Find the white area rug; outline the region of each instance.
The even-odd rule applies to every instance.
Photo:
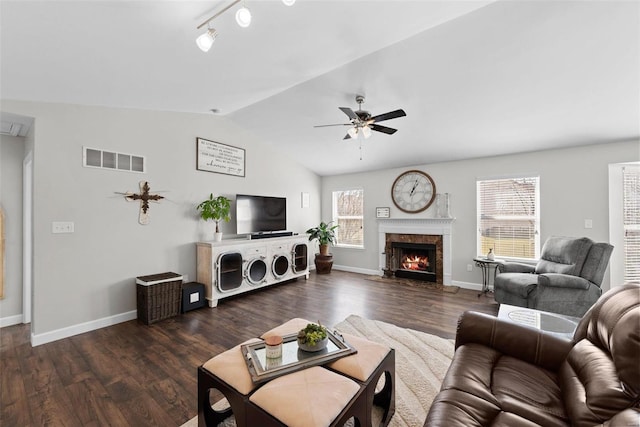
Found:
[[[432,402],[439,390],[443,379],[452,359],[454,351],[454,341],[410,329],[401,328],[385,322],[366,319],[351,314],[349,317],[335,326],[338,331],[366,338],[372,341],[384,344],[396,350],[396,411],[389,425],[393,427],[419,427],[423,425]],[[197,416],[185,423],[181,427],[197,427]],[[223,427],[236,427],[232,416],[223,423]]]

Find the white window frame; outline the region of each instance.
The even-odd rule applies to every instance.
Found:
[[[483,257],[488,254],[482,248],[482,238],[481,219],[483,212],[481,212],[481,193],[480,188],[481,184],[490,181],[518,180],[523,179],[534,179],[536,184],[534,198],[535,210],[534,214],[531,218],[534,222],[534,254],[533,258],[513,256],[499,253],[495,253],[495,257],[500,259],[527,262],[534,262],[539,259],[541,247],[540,240],[540,177],[536,174],[522,174],[522,175],[491,177],[476,178],[476,190],[477,202],[476,206],[477,214],[476,237],[476,253],[478,257]],[[507,220],[510,218],[506,217],[503,219]]]
[[[638,212],[640,208],[640,202],[637,197],[631,192],[627,193],[624,189],[634,181],[638,183],[640,172],[640,164],[629,164],[622,167],[623,187],[623,233],[624,269],[623,283],[640,282],[640,272],[638,266],[640,263],[640,243],[638,240],[638,233],[640,230],[640,215]]]
[[[349,244],[341,243],[339,239],[339,227],[336,231],[336,240],[335,245],[336,247],[347,248],[364,249],[364,192],[363,188],[343,188],[345,189],[335,190],[332,193],[332,221],[334,225],[339,223],[339,219],[360,219],[361,223],[363,238],[362,244]],[[337,199],[340,193],[348,192],[349,191],[358,191],[362,193],[363,205],[362,215],[352,216],[338,216]]]

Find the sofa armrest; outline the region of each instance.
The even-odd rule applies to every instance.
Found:
[[[499,265],[499,271],[502,273],[535,273],[535,265],[528,264],[515,262],[506,262]]]
[[[455,346],[456,350],[461,345],[473,343],[480,344],[494,349],[503,354],[517,358],[538,366],[555,371],[566,358],[573,345],[572,341],[566,338],[562,338],[533,328],[518,324],[483,313],[468,311],[463,313],[458,322]]]
[[[581,277],[571,275],[555,273],[538,274],[538,286],[563,288],[580,289],[586,290],[591,286],[591,282]]]

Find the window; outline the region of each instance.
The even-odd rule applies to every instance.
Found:
[[[640,281],[640,166],[630,165],[625,165],[622,171],[623,177],[623,215],[624,237],[624,283]]]
[[[491,248],[497,257],[527,259],[537,259],[540,253],[539,232],[539,177],[518,177],[514,178],[483,180],[477,181],[477,223],[478,227],[477,248],[479,255],[486,255]]]
[[[363,248],[363,225],[364,219],[363,214],[364,210],[363,205],[363,189],[353,189],[349,190],[333,191],[333,222],[339,226],[336,230],[336,246],[351,247]]]

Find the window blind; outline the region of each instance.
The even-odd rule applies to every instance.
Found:
[[[623,168],[623,212],[624,234],[624,282],[640,282],[640,166],[628,165]]]
[[[536,259],[539,252],[539,215],[538,198],[539,177],[519,177],[521,178],[498,179],[477,181],[478,211],[478,255],[485,255],[491,247],[496,256],[511,258]]]

